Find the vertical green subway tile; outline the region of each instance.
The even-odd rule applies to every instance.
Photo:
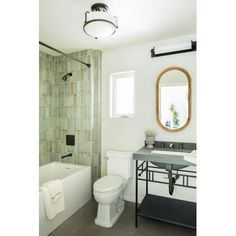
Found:
[[[91,119],[100,115],[101,113],[100,99],[101,95],[100,89],[101,59],[101,52],[97,50],[83,50],[83,51],[70,54],[77,58],[92,63],[94,69],[89,69],[79,63],[61,56],[54,57],[40,52],[40,74],[39,78],[42,83],[40,87],[40,161],[40,165],[56,160],[60,160],[60,156],[70,151],[73,152],[73,157],[65,161],[73,163],[91,165],[93,172],[93,178],[99,176],[100,171],[98,167],[100,164],[100,124],[101,120],[96,119],[92,125]],[[65,145],[65,134],[75,134],[76,144],[74,147]],[[65,82],[61,80],[62,76],[68,72],[72,72],[74,75]],[[92,104],[91,96],[92,91],[95,99],[97,103]],[[91,91],[91,86],[92,80],[94,89],[95,90]],[[91,114],[92,106],[94,112]]]

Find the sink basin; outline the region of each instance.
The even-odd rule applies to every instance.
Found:
[[[188,152],[184,152],[170,151],[155,150],[151,151],[152,154],[158,154],[171,155],[175,155],[182,156],[190,154]]]
[[[158,150],[155,150],[151,151],[151,155],[152,154],[169,155],[170,157],[170,155],[183,157],[184,159],[185,160],[194,164],[196,164],[196,150],[194,150],[190,152],[186,152],[180,151],[181,152],[175,151],[166,151]],[[165,170],[170,170],[168,165],[164,163],[154,162],[150,162],[153,164],[159,167],[160,168],[167,169]],[[189,165],[180,165],[174,164],[172,165],[171,166],[171,170],[178,170],[186,167]]]

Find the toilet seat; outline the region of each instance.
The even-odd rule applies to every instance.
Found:
[[[101,193],[110,192],[118,189],[123,185],[124,181],[122,177],[118,176],[115,176],[109,175],[101,178],[94,183],[94,190]]]

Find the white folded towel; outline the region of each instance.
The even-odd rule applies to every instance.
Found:
[[[61,180],[57,179],[55,180],[53,180],[43,184],[42,186],[44,186],[48,188],[50,196],[53,202],[55,202],[62,197],[63,188],[63,184]]]
[[[63,183],[59,180],[53,180],[42,185],[40,189],[42,190],[43,194],[45,209],[47,218],[50,220],[54,218],[59,213],[65,210],[64,196],[63,189]]]
[[[194,150],[190,153],[192,157],[196,157],[197,153],[197,152],[198,151]]]
[[[184,159],[187,161],[192,163],[196,165],[196,157],[197,153],[196,150],[194,150],[190,153],[188,153],[184,155]]]

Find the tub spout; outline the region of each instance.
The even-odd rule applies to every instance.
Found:
[[[70,157],[71,156],[72,158],[72,153],[68,154],[60,157],[62,158],[60,159],[64,159],[66,157]]]

